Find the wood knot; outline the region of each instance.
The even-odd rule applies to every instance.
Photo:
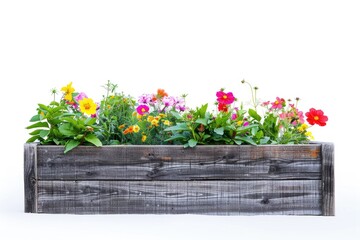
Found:
[[[269,168],[269,173],[272,174],[278,173],[280,169],[280,167],[276,165],[271,165]]]
[[[270,203],[270,200],[267,198],[263,198],[260,203],[265,205]]]

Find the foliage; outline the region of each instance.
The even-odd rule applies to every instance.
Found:
[[[198,145],[221,144],[234,144],[238,145],[247,144],[255,145],[272,144],[296,144],[307,143],[314,138],[309,130],[312,125],[325,126],[328,119],[321,110],[311,109],[305,114],[306,120],[311,126],[306,124],[304,114],[297,107],[299,99],[295,99],[295,103],[277,96],[273,102],[269,101],[260,103],[257,98],[257,87],[252,87],[250,83],[243,81],[241,82],[250,86],[252,107],[245,109],[242,104],[237,104],[238,100],[232,92],[225,92],[225,89],[220,89],[216,94],[216,111],[210,111],[208,103],[194,109],[186,108],[185,95],[179,97],[175,96],[170,96],[161,88],[155,93],[142,95],[137,99],[123,93],[117,92],[117,85],[108,81],[105,87],[106,93],[100,103],[96,103],[83,92],[77,93],[70,83],[62,88],[63,95],[60,100],[56,101],[57,90],[52,90],[53,99],[49,105],[38,104],[37,114],[30,119],[31,125],[26,128],[31,130],[28,142],[38,141],[42,144],[48,144],[65,145],[65,153],[80,145],[89,145],[144,144],[158,145],[167,144],[182,144],[186,147],[194,147]]]

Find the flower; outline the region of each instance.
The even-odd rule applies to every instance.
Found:
[[[123,124],[117,127],[119,128],[117,129],[121,129],[125,128],[125,124]]]
[[[153,122],[151,121],[155,118],[154,117],[150,115],[150,116],[147,117],[147,121],[149,122]]]
[[[174,97],[170,97],[167,96],[163,97],[162,101],[165,106],[167,107],[171,107],[175,105],[175,99]]]
[[[311,125],[318,124],[320,126],[324,126],[326,125],[326,121],[328,121],[328,117],[324,115],[323,111],[321,110],[317,110],[313,108],[312,108],[305,114],[307,118],[307,122]]]
[[[270,103],[270,101],[265,101],[267,102],[264,102],[260,105],[263,106],[264,106],[264,107],[269,105]]]
[[[134,125],[133,128],[133,132],[136,133],[140,131],[140,127],[138,125]]]
[[[141,115],[143,115],[149,112],[149,107],[146,105],[139,105],[136,110],[137,110],[137,113]]]
[[[154,118],[151,122],[152,127],[153,126],[157,126],[155,127],[159,126],[159,121],[155,119]]]
[[[147,136],[146,135],[142,135],[142,140],[141,138],[142,142],[145,142],[147,138]]]
[[[78,102],[84,98],[88,98],[86,94],[83,92],[80,93],[74,98],[76,102]]]
[[[89,115],[96,114],[97,106],[91,98],[83,98],[83,99],[79,101],[80,106],[80,110],[81,112]]]
[[[218,110],[221,112],[227,112],[228,110],[228,105],[221,103],[219,103],[218,106]]]
[[[297,128],[297,129],[299,132],[303,132],[307,129],[308,129],[309,126],[307,124],[303,123],[304,124],[300,124],[302,125]]]
[[[282,109],[285,105],[285,100],[282,98],[276,97],[276,101],[272,103],[270,104],[272,104],[271,109]]]
[[[305,133],[305,137],[306,135],[309,139],[314,140],[315,139],[313,135],[311,134],[313,133],[308,131]]]
[[[231,104],[235,101],[235,97],[234,97],[232,92],[230,92],[226,93],[222,91],[218,91],[216,94],[217,98],[217,101],[222,104],[227,104],[225,105]]]
[[[234,113],[231,115],[231,120],[236,120],[238,116],[236,115],[238,114]]]
[[[169,126],[171,125],[169,124],[171,124],[169,120],[165,120],[164,123],[164,125]]]
[[[75,90],[72,86],[72,82],[71,82],[66,86],[61,88],[61,91],[65,92],[64,93],[64,99],[68,101],[72,101],[72,94]]]
[[[164,98],[162,97],[167,97],[168,95],[165,91],[164,89],[158,89],[157,91],[157,95],[159,99]]]

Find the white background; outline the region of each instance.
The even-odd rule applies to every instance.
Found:
[[[358,1],[320,1],[316,0],[290,1],[195,1],[74,1],[33,1],[0,0],[0,73],[1,87],[0,144],[1,148],[0,187],[0,239],[60,239],[80,237],[90,239],[110,238],[115,239],[145,238],[154,239],[359,239],[359,228],[359,158],[356,150],[359,136],[358,91],[355,84],[360,80],[360,39],[359,35],[360,9]],[[259,96],[265,100],[272,100],[277,96],[286,98],[301,97],[300,108],[306,111],[311,107],[322,108],[329,117],[328,126],[313,128],[316,140],[336,142],[336,217],[240,217],[125,215],[98,216],[37,215],[23,213],[23,144],[27,138],[26,126],[30,117],[34,115],[37,103],[50,101],[50,89],[54,87],[60,88],[72,80],[76,90],[85,92],[98,101],[103,93],[101,87],[108,79],[118,84],[121,90],[135,96],[164,87],[171,95],[189,94],[188,101],[192,106],[214,101],[216,91],[223,86],[244,102],[249,101],[249,92],[240,82],[243,78],[260,87]]]

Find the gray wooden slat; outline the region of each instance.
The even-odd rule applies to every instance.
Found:
[[[190,214],[231,215],[318,215],[322,214],[321,197],[321,180],[298,180],[288,181],[270,180],[268,181],[76,181],[39,181],[38,200],[38,212],[43,213],[103,214],[129,213],[148,214]]]
[[[322,195],[323,193],[322,204],[323,208],[322,208],[324,217],[325,216],[334,216],[335,214],[335,201],[334,194],[335,196],[334,177],[334,145],[331,143],[323,143],[322,146]]]
[[[263,179],[321,179],[321,144],[311,144],[309,145],[283,146],[282,145],[270,146],[199,146],[194,149],[185,149],[181,146],[107,146],[100,148],[81,146],[64,155],[63,147],[51,146],[38,146],[38,175],[41,180],[144,180],[189,180],[244,179],[248,180]]]
[[[37,198],[37,189],[36,162],[37,144],[33,143],[31,144],[25,144],[24,147],[24,207],[24,211],[28,213],[32,213],[37,212],[37,206],[36,208]]]

